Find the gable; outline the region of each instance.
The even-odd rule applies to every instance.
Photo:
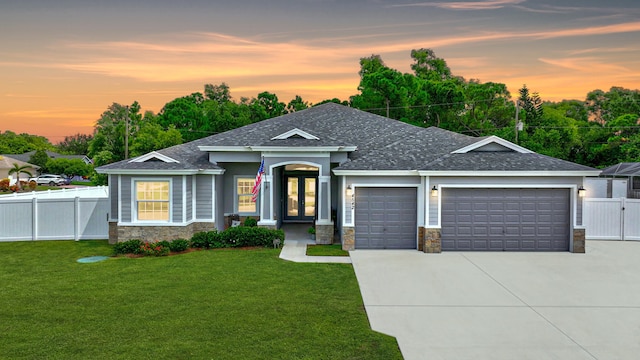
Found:
[[[305,131],[298,129],[299,128],[295,128],[286,132],[271,138],[271,140],[283,140],[293,138],[312,140],[319,140],[319,138]]]
[[[474,152],[515,152],[525,154],[529,154],[534,152],[532,151],[520,146],[503,139],[496,136],[489,136],[462,148],[456,150],[451,152],[453,154],[462,154]]]
[[[135,158],[129,161],[129,163],[155,162],[174,163],[178,163],[180,162],[168,156],[159,153],[155,151],[143,155]]]

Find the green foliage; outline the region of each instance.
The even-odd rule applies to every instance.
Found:
[[[19,135],[11,131],[7,130],[3,134],[0,130],[0,154],[21,154],[38,149],[49,150],[55,150],[54,146],[45,137],[23,133]]]
[[[170,241],[168,245],[171,252],[182,252],[188,249],[190,245],[190,241],[186,239],[175,239],[171,241]]]
[[[143,245],[143,241],[136,239],[116,243],[113,247],[113,252],[115,255],[130,254],[139,254],[141,250],[141,246]]]
[[[284,231],[258,227],[252,227],[238,226],[229,228],[218,234],[221,247],[248,247],[252,246],[261,247],[273,246],[273,240],[278,239],[284,242]]]
[[[46,173],[50,171],[48,168],[47,164],[50,159],[45,150],[43,149],[37,149],[33,155],[31,155],[28,162],[32,164],[36,165],[40,167],[40,172],[42,173]]]
[[[145,242],[140,246],[139,250],[139,254],[146,256],[167,256],[170,252],[169,241],[161,241],[159,242]]]
[[[212,231],[200,232],[194,234],[191,239],[191,247],[205,249],[219,247],[218,234],[217,229]]]
[[[246,218],[243,224],[244,226],[249,227],[253,227],[257,226],[257,220],[253,218],[247,217],[249,218]]]
[[[111,161],[119,161],[125,159],[125,134],[128,127],[129,139],[129,146],[136,135],[141,124],[142,118],[138,101],[130,105],[122,105],[118,103],[114,103],[105,110],[96,124],[94,133],[94,137],[89,144],[89,157],[93,158],[98,154],[105,151],[111,153]]]
[[[84,161],[80,159],[75,159],[57,158],[55,159],[50,159],[47,163],[47,167],[49,172],[56,174],[63,174],[68,177],[79,176],[86,176],[90,175],[93,171],[93,166],[84,162]]]
[[[92,135],[88,134],[82,134],[78,133],[74,135],[65,136],[64,140],[57,144],[56,146],[59,152],[63,154],[78,155],[84,155],[88,154],[89,150],[89,144],[93,137]]]
[[[301,97],[297,94],[294,99],[293,99],[287,104],[286,111],[289,113],[291,113],[309,108],[310,107],[308,102],[303,101]]]
[[[136,136],[132,141],[131,148],[131,157],[143,155],[152,151],[158,150],[172,146],[177,145],[182,143],[182,134],[171,124],[166,131],[157,123],[149,121],[142,124]]]

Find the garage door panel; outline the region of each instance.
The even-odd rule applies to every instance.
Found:
[[[568,189],[443,189],[441,218],[442,224],[442,250],[486,250],[567,251],[569,247],[570,229],[570,198]],[[471,228],[472,239],[467,238]]]
[[[417,188],[357,188],[355,198],[355,249],[397,249],[416,248],[417,228]]]

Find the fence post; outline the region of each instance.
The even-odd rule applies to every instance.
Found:
[[[32,200],[32,241],[38,240],[37,239],[37,199],[35,196]]]
[[[79,229],[80,217],[79,202],[79,198],[77,195],[74,199],[74,240],[77,241],[79,240]]]

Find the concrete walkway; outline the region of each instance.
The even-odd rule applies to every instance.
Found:
[[[395,337],[405,359],[475,359],[639,359],[640,349],[640,242],[587,241],[587,254],[556,253],[450,252],[430,255],[415,251],[355,250],[350,253],[372,329]]]
[[[289,224],[282,228],[285,232],[285,240],[279,257],[285,260],[302,263],[351,263],[351,258],[348,256],[307,256],[306,253],[307,245],[314,244],[316,243],[309,239],[309,235],[306,231],[310,225],[297,224],[289,225]]]

